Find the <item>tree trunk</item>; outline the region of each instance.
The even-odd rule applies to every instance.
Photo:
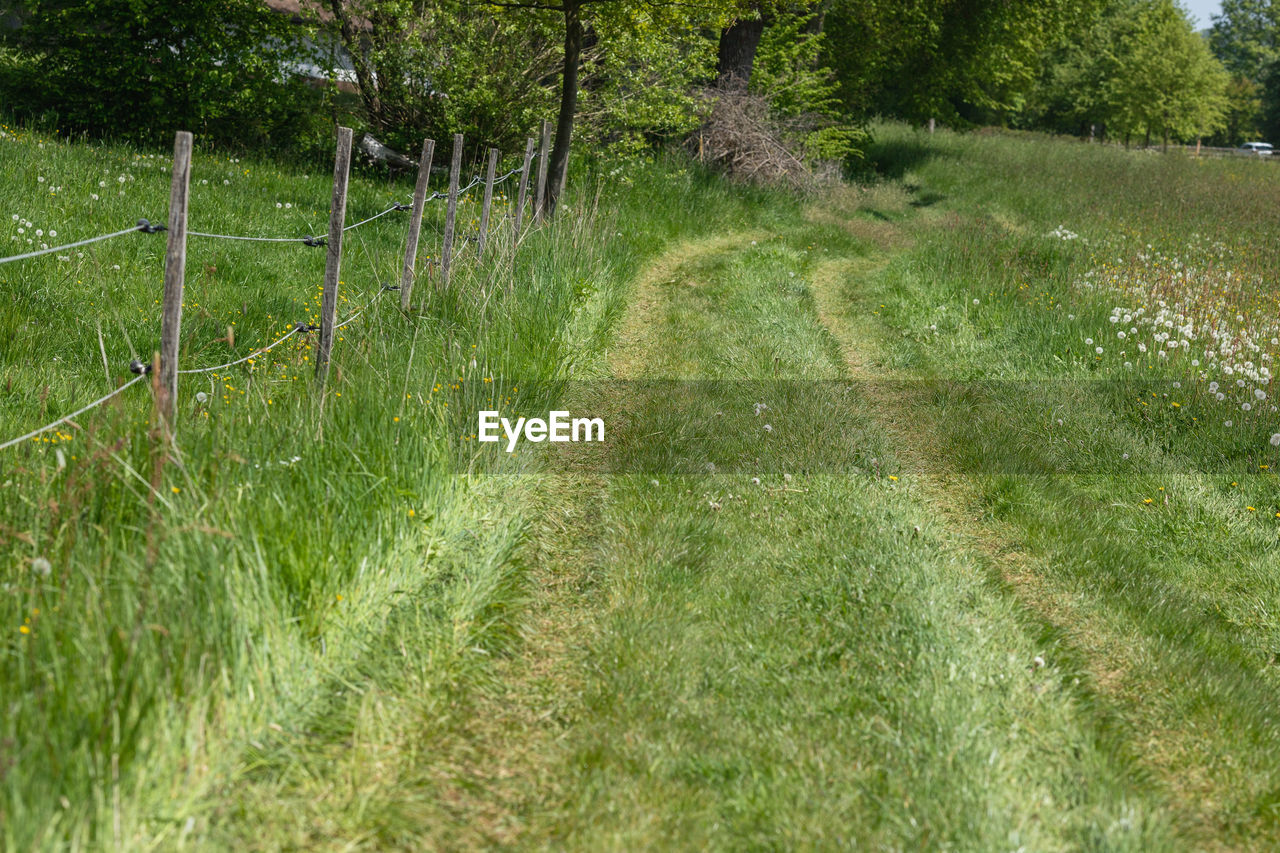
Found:
[[[330,0],[330,9],[339,25],[341,41],[351,60],[360,96],[371,124],[380,131],[386,131],[388,123],[383,113],[382,105],[377,88],[375,72],[365,60],[362,48],[362,34],[354,24],[343,0]]]
[[[564,4],[565,26],[564,59],[561,102],[557,119],[556,134],[549,166],[549,178],[546,190],[545,209],[548,216],[554,212],[556,201],[563,190],[564,175],[568,160],[579,85],[579,68],[583,34],[579,5],[575,2]]]
[[[806,25],[804,29],[808,34],[820,35],[823,31],[825,23],[825,18],[832,4],[833,0],[823,0],[819,4],[811,19]]]
[[[762,35],[765,23],[762,18],[745,19],[741,17],[722,31],[719,40],[717,70],[717,86],[722,89],[734,88],[739,89],[746,89],[749,82],[756,52]]]

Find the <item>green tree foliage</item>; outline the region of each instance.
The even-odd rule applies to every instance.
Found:
[[[982,0],[833,0],[824,20],[827,37],[826,58],[836,72],[841,100],[850,111],[892,115],[918,121],[933,117],[954,121],[1001,120],[1019,111],[1040,72],[1042,59],[1048,47],[1056,42],[1088,3],[1084,0],[1045,0],[993,3]]]
[[[1280,139],[1280,5],[1268,0],[1223,0],[1221,14],[1214,16],[1210,36],[1210,43],[1214,53],[1235,78],[1231,88],[1226,141],[1233,144],[1257,138],[1261,129],[1272,138]]]
[[[804,128],[803,151],[806,161],[832,160],[841,161],[858,153],[858,145],[865,140],[865,132],[845,120],[834,72],[822,62],[824,34],[814,26],[817,14],[780,15],[763,31],[756,55],[750,85],[751,91],[767,96],[775,113],[785,122],[797,122]]]
[[[178,7],[162,0],[22,0],[8,7],[16,28],[0,30],[8,49],[0,81],[6,106],[19,114],[51,116],[63,129],[151,142],[171,139],[175,129],[188,129],[204,137],[244,144],[289,144],[309,125],[307,117],[317,103],[316,94],[299,82],[285,83],[281,65],[284,49],[292,37],[287,19],[256,0],[186,0]]]
[[[1083,132],[1090,125],[1127,140],[1140,133],[1148,142],[1151,138],[1188,140],[1206,136],[1225,127],[1229,76],[1209,50],[1205,40],[1195,32],[1184,11],[1170,0],[1119,0],[1106,6],[1083,31],[1057,45],[1032,101],[1034,107],[1029,113],[1032,123],[1070,132]]]
[[[1119,29],[1122,41],[1115,51],[1116,68],[1109,82],[1109,97],[1114,116],[1113,122],[1120,131],[1136,133],[1140,130],[1149,137],[1157,133],[1166,144],[1170,138],[1187,140],[1207,135],[1222,127],[1226,108],[1226,89],[1229,78],[1219,62],[1212,56],[1204,39],[1195,32],[1184,11],[1169,0],[1141,0],[1119,7],[1127,25]]]
[[[1256,82],[1262,80],[1280,57],[1280,7],[1267,0],[1222,0],[1222,12],[1214,17],[1209,37],[1213,52],[1229,71]]]
[[[671,2],[667,0],[502,0],[493,4],[503,7],[557,12],[561,17],[564,50],[560,84],[560,102],[557,114],[555,140],[549,163],[550,176],[544,201],[547,210],[554,210],[556,200],[563,188],[563,175],[567,165],[582,86],[582,51],[589,33],[594,41],[606,28],[595,29],[594,22],[608,20],[648,39],[661,39],[663,34],[694,32],[722,24],[733,7],[731,0],[691,0],[687,2]],[[622,45],[605,45],[603,50],[615,50]]]
[[[1048,129],[1087,136],[1093,133],[1104,133],[1111,111],[1109,99],[1112,76],[1118,72],[1114,51],[1126,36],[1116,30],[1123,21],[1109,9],[1095,6],[1046,54],[1040,80],[1029,95],[1026,106],[1014,123],[1019,126]]]
[[[1249,78],[1236,74],[1231,76],[1225,92],[1225,108],[1223,126],[1219,134],[1215,135],[1213,142],[1234,146],[1259,138],[1261,123],[1263,119],[1262,102],[1263,87]]]
[[[691,92],[693,82],[712,73],[713,47],[701,32],[722,19],[728,0],[705,0],[701,3],[671,3],[642,0],[517,0],[489,3],[406,0],[327,0],[335,32],[352,56],[368,123],[392,142],[406,147],[425,134],[439,138],[460,131],[477,143],[511,150],[547,115],[556,115],[556,139],[550,162],[549,200],[557,195],[581,103],[585,121],[577,131],[588,140],[633,148],[644,139],[688,130],[695,120],[697,103]]]
[[[421,3],[414,0],[381,0],[376,3],[329,0],[328,9],[333,16],[312,22],[344,44],[356,74],[364,122],[387,144],[405,151],[416,152],[425,136],[445,141],[454,133],[463,133],[471,147],[521,148],[526,132],[553,109],[554,98],[546,83],[555,76],[561,57],[553,16],[515,13],[504,9],[483,9],[464,2]]]
[[[606,146],[616,154],[636,154],[654,141],[675,138],[691,131],[698,123],[703,107],[696,91],[699,84],[713,76],[715,64],[715,44],[694,27],[659,27],[647,7],[601,7],[586,20],[593,43],[583,51],[583,87],[579,97],[579,139],[589,145]]]

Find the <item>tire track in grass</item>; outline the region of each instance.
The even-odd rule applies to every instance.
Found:
[[[813,275],[813,293],[821,320],[837,340],[852,376],[874,382],[877,393],[867,399],[878,422],[895,437],[903,465],[912,472],[923,496],[936,506],[968,548],[982,556],[1019,600],[1074,649],[1096,692],[1099,725],[1114,728],[1128,751],[1153,770],[1173,803],[1181,834],[1201,847],[1268,847],[1275,839],[1275,824],[1263,817],[1268,796],[1263,778],[1255,781],[1243,804],[1210,767],[1219,766],[1224,734],[1191,721],[1169,717],[1178,710],[1160,697],[1168,685],[1151,680],[1188,662],[1180,660],[1165,667],[1150,666],[1162,656],[1162,645],[1133,635],[1135,615],[1126,615],[1122,609],[1098,613],[1098,595],[1065,588],[1044,565],[1046,541],[1041,535],[1038,548],[1017,525],[983,518],[983,493],[948,454],[946,416],[925,383],[909,381],[917,377],[890,368],[883,344],[891,325],[874,319],[864,300],[877,290],[871,284],[893,258],[887,252],[876,260],[839,258],[822,263]],[[1230,675],[1224,673],[1222,686],[1210,685],[1216,695],[1231,695]],[[1253,801],[1259,810],[1251,816],[1239,812]],[[1243,781],[1238,769],[1226,778]],[[1055,496],[1045,493],[1035,499],[1052,501]],[[1210,682],[1220,676],[1201,672]]]
[[[535,696],[537,706],[515,711],[522,725],[496,724],[496,736],[529,761],[497,784],[519,846],[606,849],[772,846],[990,847],[1151,849],[1166,846],[1165,818],[1124,761],[1111,756],[1060,668],[1038,669],[1032,659],[1046,649],[1043,636],[1025,630],[1011,604],[983,583],[983,570],[889,473],[896,464],[865,413],[807,395],[789,412],[775,400],[775,422],[805,433],[786,461],[796,476],[763,473],[757,486],[745,468],[682,474],[639,468],[616,471],[617,457],[568,456],[547,488],[535,572],[542,579],[526,655],[512,665],[492,699],[495,721]],[[845,376],[804,284],[787,276],[808,262],[792,240],[732,235],[676,247],[639,278],[611,363],[620,378],[758,376],[770,367],[789,379]],[[757,390],[717,384],[710,401],[653,394],[601,401],[607,422],[647,437],[677,403],[688,420],[724,418],[723,440],[749,460],[762,432],[751,411]]]

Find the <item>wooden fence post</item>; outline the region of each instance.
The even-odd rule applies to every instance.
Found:
[[[523,165],[519,176],[518,193],[518,199],[513,228],[515,239],[519,239],[527,196],[529,168],[535,152],[536,140],[532,138],[527,138]]]
[[[322,299],[320,329],[316,347],[316,376],[323,387],[328,378],[336,315],[343,231],[345,224],[345,210],[352,142],[352,129],[338,126],[329,230],[326,245],[327,249],[326,266]]]
[[[463,143],[463,134],[454,134],[445,228],[442,243],[441,266],[441,282],[443,287],[448,288],[457,211],[459,178],[461,166]]]
[[[414,282],[415,265],[430,170],[433,158],[435,143],[433,139],[425,139],[419,163],[419,170],[416,182],[407,241],[400,288],[400,304],[403,311],[410,310],[412,289]]]
[[[547,177],[550,154],[550,124],[549,120],[543,120],[541,128],[541,141],[539,163],[534,203],[535,222],[541,223],[545,219],[546,203],[546,191]]]
[[[482,259],[485,246],[490,215],[496,169],[499,153],[497,149],[490,148],[489,152],[486,179],[478,237],[477,257]]]
[[[169,421],[172,430],[177,400],[181,317],[183,300],[190,174],[193,140],[191,132],[179,131],[175,136],[167,233],[161,330],[160,383],[162,398],[159,404],[163,417]]]

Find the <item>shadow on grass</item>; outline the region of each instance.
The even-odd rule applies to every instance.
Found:
[[[934,157],[937,153],[925,138],[910,138],[895,137],[888,139],[872,139],[866,150],[862,168],[866,173],[885,178],[900,179],[908,172],[916,169]]]

